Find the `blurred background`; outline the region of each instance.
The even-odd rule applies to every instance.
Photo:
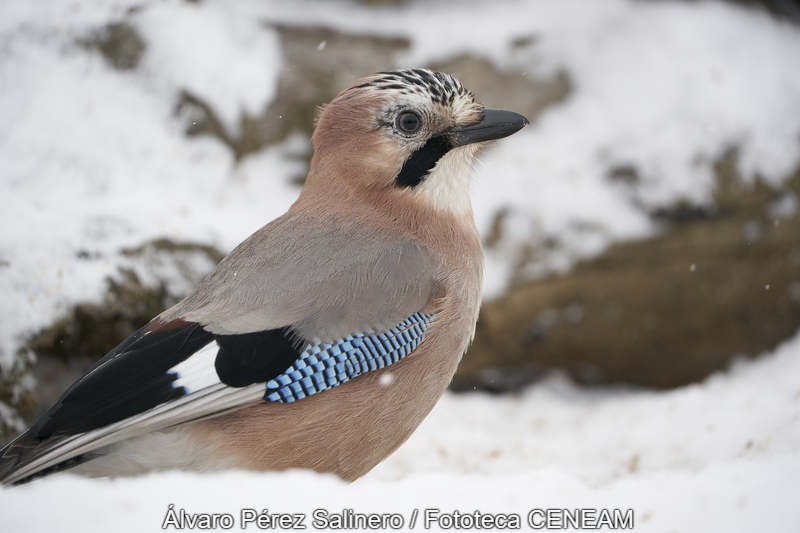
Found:
[[[674,468],[695,471],[715,462],[781,454],[796,471],[800,465],[800,32],[800,3],[794,0],[734,1],[558,0],[371,1],[5,0],[0,6],[0,431],[6,442],[33,422],[86,368],[155,315],[184,297],[234,245],[287,209],[300,191],[310,158],[315,109],[362,76],[391,68],[426,67],[453,74],[486,105],[526,114],[533,125],[487,150],[474,181],[474,207],[487,258],[484,300],[476,337],[441,405],[434,412],[440,437],[429,424],[375,475],[399,480],[420,467],[460,474],[557,466],[593,488],[622,478]],[[717,432],[693,449],[686,440]],[[733,495],[720,508],[742,501]]]

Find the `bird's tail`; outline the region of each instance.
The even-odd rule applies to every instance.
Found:
[[[69,469],[94,458],[92,454],[83,454],[63,461],[55,465],[34,472],[22,478],[14,474],[39,457],[43,451],[40,446],[44,440],[32,436],[26,431],[0,451],[0,483],[7,485],[20,485],[51,474]]]

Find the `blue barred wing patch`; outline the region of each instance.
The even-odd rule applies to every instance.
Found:
[[[300,358],[282,374],[266,383],[267,391],[263,399],[285,403],[292,402],[322,391],[338,386],[364,373],[386,367],[410,354],[424,338],[434,314],[425,314],[420,312],[412,315],[393,328],[381,334],[355,334],[332,343],[324,342],[309,343],[302,352]]]

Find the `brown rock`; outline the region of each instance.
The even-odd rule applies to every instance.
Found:
[[[453,382],[454,389],[512,390],[526,384],[547,369],[562,368],[583,383],[623,383],[660,388],[674,387],[698,381],[728,365],[736,356],[754,356],[770,350],[797,332],[800,325],[800,214],[795,207],[800,196],[800,169],[795,173],[784,190],[775,191],[760,183],[746,187],[735,173],[735,152],[731,152],[716,165],[718,184],[713,210],[682,208],[655,214],[670,225],[667,232],[651,239],[614,245],[599,257],[580,263],[568,274],[515,285],[506,296],[483,306],[474,345],[465,357]]]

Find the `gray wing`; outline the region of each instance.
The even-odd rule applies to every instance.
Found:
[[[299,338],[333,340],[359,331],[388,329],[424,307],[433,289],[437,265],[430,253],[418,243],[398,234],[370,234],[359,225],[351,223],[331,223],[308,216],[289,213],[264,227],[236,248],[197,288],[192,295],[162,315],[165,322],[177,318],[202,324],[207,331],[225,335],[248,333],[289,326]]]

